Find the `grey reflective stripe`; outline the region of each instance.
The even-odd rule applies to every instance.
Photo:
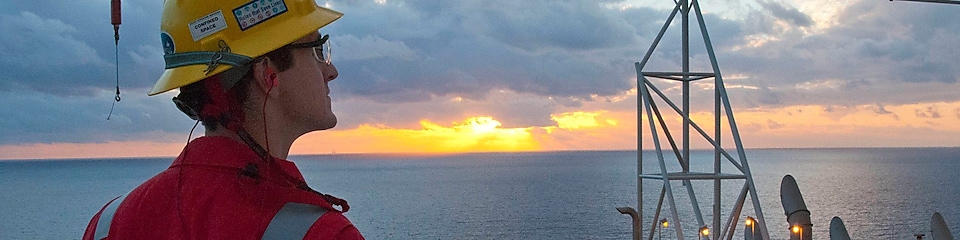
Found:
[[[120,204],[122,203],[126,196],[126,194],[117,198],[110,203],[101,213],[94,234],[94,239],[99,240],[106,238],[109,232],[110,226],[113,218]]]
[[[311,227],[327,210],[318,206],[308,204],[289,202],[277,213],[271,221],[266,229],[262,239],[272,240],[273,239],[303,239]]]
[[[168,69],[184,66],[193,65],[208,65],[218,52],[185,52],[183,53],[164,54],[165,68]],[[234,66],[242,66],[252,61],[252,58],[242,55],[226,52],[219,52],[221,54],[221,58],[218,63],[231,65]]]

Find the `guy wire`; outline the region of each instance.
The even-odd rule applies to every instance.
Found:
[[[112,103],[110,112],[108,115],[107,120],[111,120],[110,119],[114,110],[115,104],[121,100],[120,94],[119,83],[119,65],[118,42],[115,42],[115,57],[116,79],[116,90],[115,95],[116,93],[114,100],[116,100]]]

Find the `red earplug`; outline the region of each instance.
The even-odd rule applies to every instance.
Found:
[[[264,75],[266,83],[271,87],[279,85],[279,81],[277,79],[277,75],[274,71],[273,68],[268,67],[265,69],[265,73]]]

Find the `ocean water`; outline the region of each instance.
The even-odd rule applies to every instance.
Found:
[[[630,239],[630,218],[617,212],[615,207],[636,206],[636,153],[631,151],[597,151],[591,152],[494,153],[435,155],[384,155],[380,154],[295,156],[290,159],[297,163],[309,183],[316,189],[348,200],[353,208],[346,214],[368,239]],[[788,239],[787,225],[779,197],[780,179],[788,173],[796,178],[812,216],[815,239],[828,239],[829,220],[834,216],[842,217],[853,239],[914,239],[915,233],[929,233],[930,216],[936,210],[942,214],[956,236],[960,231],[960,148],[879,148],[875,149],[770,149],[748,150],[747,155],[758,190],[763,211],[772,239]],[[128,191],[168,166],[173,159],[78,159],[66,160],[0,161],[0,239],[78,239],[90,219],[109,199]],[[676,192],[682,228],[688,236],[693,236],[697,225],[683,187],[676,181],[671,185]],[[649,227],[662,182],[645,179],[644,226]],[[693,181],[708,224],[712,218],[712,181]],[[724,182],[722,221],[726,219],[744,180],[729,180]],[[712,151],[693,151],[692,169],[707,172],[712,166]],[[657,173],[659,168],[655,161],[645,161],[644,173]],[[675,239],[675,223],[663,232],[663,239]],[[742,215],[756,216],[749,198]],[[655,153],[645,152],[644,159],[655,159]],[[742,239],[742,221],[735,239]]]

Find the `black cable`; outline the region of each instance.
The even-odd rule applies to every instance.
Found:
[[[188,157],[187,155],[189,148],[189,143],[196,128],[199,124],[201,120],[197,120],[195,124],[192,128],[188,136],[187,142],[183,150],[181,166],[178,166],[178,176],[177,195],[176,199],[177,203],[177,209],[178,217],[180,221],[181,225],[181,239],[189,239],[186,237],[187,231],[187,226],[184,220],[182,209],[182,198],[183,176],[183,172],[184,166]]]

